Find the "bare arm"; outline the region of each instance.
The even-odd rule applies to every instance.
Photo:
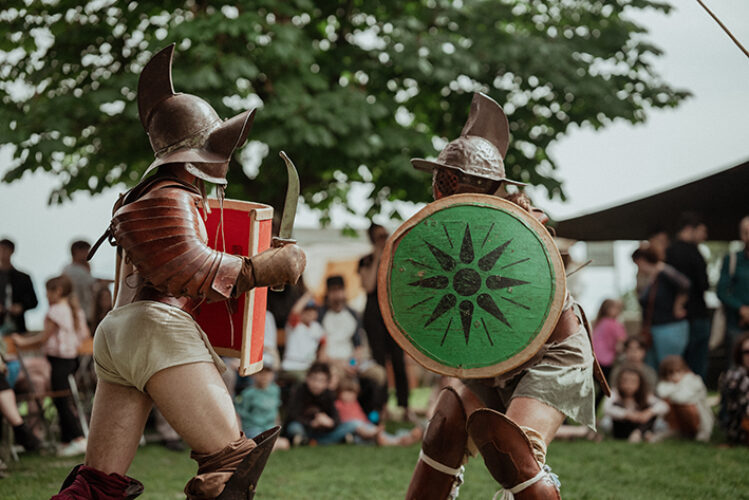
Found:
[[[55,331],[56,325],[53,321],[48,318],[45,318],[44,325],[44,330],[25,335],[13,334],[12,337],[14,344],[20,349],[30,349],[38,347],[44,344]]]

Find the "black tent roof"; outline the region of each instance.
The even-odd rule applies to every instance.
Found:
[[[696,212],[704,218],[708,228],[709,240],[728,241],[738,239],[738,225],[741,218],[749,214],[749,159],[741,164],[694,181],[626,203],[592,213],[560,221],[556,226],[557,236],[584,241],[636,240],[643,240],[657,230],[664,229],[672,233],[679,217],[684,211]]]

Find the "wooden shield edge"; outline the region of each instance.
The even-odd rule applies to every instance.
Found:
[[[399,346],[423,367],[438,374],[466,379],[479,378],[490,378],[510,371],[524,364],[536,354],[551,335],[561,314],[566,294],[566,276],[561,256],[555,243],[545,226],[538,221],[527,211],[515,204],[497,196],[470,193],[449,196],[431,203],[419,211],[399,226],[387,240],[379,265],[377,280],[379,306],[387,330]],[[502,208],[519,216],[518,220],[531,228],[546,246],[556,280],[554,294],[547,317],[542,326],[540,332],[530,344],[512,358],[490,366],[475,368],[453,368],[440,364],[423,353],[411,343],[394,320],[388,292],[390,288],[390,272],[395,251],[401,240],[411,228],[432,214],[448,206],[475,203]]]

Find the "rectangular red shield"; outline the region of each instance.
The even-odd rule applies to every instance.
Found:
[[[239,373],[244,376],[261,371],[263,364],[263,346],[266,309],[267,287],[253,289],[237,298],[221,302],[202,304],[194,313],[194,317],[206,334],[217,353],[224,356],[236,357],[240,359]],[[268,248],[271,240],[273,208],[263,204],[234,200],[223,200],[223,231],[219,228],[222,216],[218,200],[210,199],[209,204],[211,211],[205,223],[208,236],[208,244],[213,248],[235,255],[252,256]]]

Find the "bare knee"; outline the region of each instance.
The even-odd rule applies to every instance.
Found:
[[[518,397],[512,399],[506,413],[507,417],[514,421],[517,425],[532,428],[542,435],[547,445],[552,441],[558,429],[564,421],[564,415],[556,409],[538,400],[525,397]]]

